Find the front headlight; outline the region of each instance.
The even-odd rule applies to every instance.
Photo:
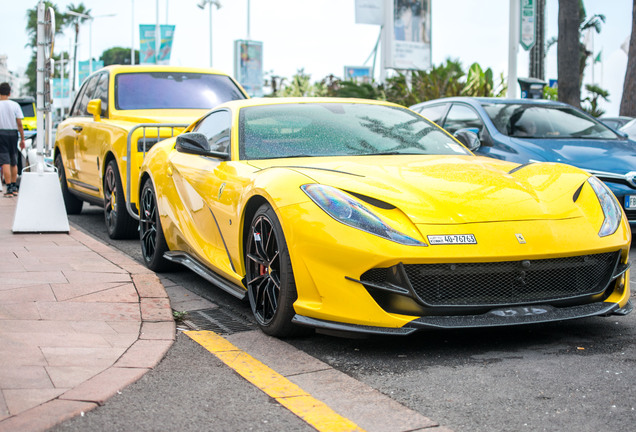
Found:
[[[607,236],[615,233],[621,221],[622,215],[622,210],[611,190],[601,181],[593,176],[588,178],[588,182],[595,192],[599,200],[604,216],[604,220],[598,235],[601,237]]]
[[[404,245],[417,246],[428,246],[427,244],[397,231],[384,222],[367,208],[347,194],[336,188],[328,186],[316,184],[301,185],[301,189],[324,211],[339,222],[349,226]]]

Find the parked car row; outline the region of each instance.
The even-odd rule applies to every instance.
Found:
[[[68,213],[79,213],[83,200],[103,205],[110,237],[139,236],[143,259],[150,270],[163,271],[180,263],[232,295],[248,300],[259,327],[271,336],[284,337],[312,330],[404,335],[423,329],[485,327],[549,322],[594,316],[625,315],[631,311],[629,279],[630,224],[615,196],[621,196],[628,212],[635,208],[630,181],[621,168],[634,161],[628,153],[635,143],[565,104],[481,99],[446,99],[415,106],[415,111],[387,102],[331,98],[281,98],[249,99],[231,77],[211,70],[185,70],[176,68],[110,67],[92,75],[81,88],[68,117],[58,129],[54,156]],[[624,151],[626,161],[613,162],[613,151]]]
[[[636,224],[636,143],[580,110],[560,102],[528,99],[514,100],[499,98],[450,98],[430,101],[415,105],[410,108],[452,133],[469,128],[479,135],[479,143],[473,150],[476,154],[523,164],[538,162],[559,162],[579,167],[603,180],[616,196],[624,209],[630,224]]]

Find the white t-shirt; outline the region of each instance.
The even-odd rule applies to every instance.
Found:
[[[23,119],[24,117],[21,109],[19,104],[14,101],[10,100],[0,100],[0,129],[5,129],[18,130],[16,119]]]

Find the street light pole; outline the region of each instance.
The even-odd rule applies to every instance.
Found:
[[[212,51],[213,47],[212,40],[212,5],[216,5],[217,11],[221,6],[220,0],[200,0],[197,4],[198,7],[203,10],[206,4],[209,6],[209,51],[209,64],[211,68],[213,65],[213,60]]]

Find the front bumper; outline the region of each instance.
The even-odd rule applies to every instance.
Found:
[[[545,323],[598,316],[619,315],[626,315],[634,309],[630,299],[622,309],[619,304],[606,302],[560,308],[548,305],[535,305],[528,307],[515,307],[491,310],[483,314],[475,315],[447,316],[432,316],[417,318],[401,328],[391,328],[341,323],[316,319],[298,315],[293,318],[293,322],[297,324],[322,329],[339,332],[386,335],[408,335],[423,329],[459,329],[496,327]]]

